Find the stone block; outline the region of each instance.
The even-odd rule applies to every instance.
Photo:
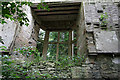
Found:
[[[103,8],[101,3],[96,3],[96,7],[97,11],[100,10],[98,11],[103,11]]]
[[[54,69],[56,68],[49,68],[51,67],[47,68],[47,70],[52,71],[56,70]]]
[[[88,47],[89,53],[96,52],[96,49],[94,44],[88,44]]]
[[[55,71],[51,71],[48,73],[52,74],[56,72]]]
[[[94,34],[96,42],[95,41],[97,51],[108,53],[118,53],[118,39],[115,31],[101,31],[99,32],[95,32],[95,34]]]
[[[54,63],[48,62],[46,64],[51,67],[54,67],[56,65]]]

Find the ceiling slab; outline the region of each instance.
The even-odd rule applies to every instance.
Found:
[[[38,19],[36,19],[41,21],[41,26],[45,26],[43,27],[47,30],[55,31],[56,29],[56,31],[59,30],[69,30],[73,29],[72,26],[74,26],[80,11],[79,12],[81,4],[82,3],[75,2],[77,3],[47,3],[47,4],[49,7],[49,12],[48,10],[38,9],[37,8],[37,3],[32,6],[31,5],[32,12],[33,10],[35,14],[33,15],[36,15]]]

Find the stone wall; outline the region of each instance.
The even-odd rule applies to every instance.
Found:
[[[0,26],[0,36],[2,37],[4,44],[0,43],[0,46],[6,46],[7,48],[10,47],[11,44],[14,38],[15,31],[16,27],[16,23],[12,21],[8,20],[6,20],[7,24],[2,25],[1,23]]]
[[[119,24],[120,17],[118,17],[120,8],[116,5],[118,5],[118,3],[82,3],[80,10],[80,13],[77,24],[78,24],[77,32],[78,34],[77,40],[78,46],[77,44],[79,54],[86,53],[86,52],[88,48],[88,55],[90,55],[86,58],[86,62],[81,66],[69,67],[70,68],[60,69],[54,68],[56,67],[51,65],[55,63],[42,63],[38,66],[35,67],[42,73],[40,74],[49,73],[52,75],[56,75],[60,77],[61,78],[107,78],[105,79],[113,78],[117,78],[118,80],[120,73],[120,68],[119,70],[120,64],[120,60],[119,51],[118,43],[120,38],[119,37]],[[31,11],[29,7],[26,6],[23,8],[26,12],[30,21],[30,25],[28,27],[24,26],[20,26],[14,22],[7,20],[8,24],[0,25],[0,37],[1,35],[5,44],[5,46],[10,47],[12,45],[17,48],[19,47],[28,46],[33,45],[31,46],[36,46],[36,42],[38,37],[39,30],[39,26],[34,24],[34,20],[31,14]],[[100,26],[100,22],[101,23],[99,19],[101,16],[102,13],[103,15],[106,11],[108,15],[108,18],[106,19],[108,22],[106,29],[102,29],[102,27]],[[0,43],[0,47],[2,45],[4,45]],[[96,55],[92,56],[94,52],[94,54]],[[87,47],[86,44],[86,40],[87,42]],[[16,43],[13,44],[13,41],[14,42]],[[19,26],[18,27],[18,28],[15,27]],[[87,31],[87,35],[86,33]]]
[[[20,26],[19,23],[14,22],[9,20],[7,20],[7,24],[1,25],[0,23],[0,36],[2,36],[3,42],[6,44],[1,44],[0,42],[0,46],[5,46],[9,49],[12,49],[13,47],[16,48],[27,46],[36,46],[36,42],[38,37],[40,27],[39,29],[39,26],[37,24],[33,24],[35,23],[35,20],[33,18],[30,7],[26,6],[22,6],[24,7],[22,8],[25,13],[26,13],[28,18],[30,22],[29,21],[29,26],[24,26],[26,25]]]
[[[86,32],[85,25],[84,12],[84,7],[82,3],[81,5],[79,13],[79,16],[77,22],[77,51],[78,49],[77,54],[81,54],[86,53]]]
[[[120,28],[120,3],[119,1],[118,10],[118,15],[119,19],[118,24],[119,27]],[[119,52],[120,50],[120,35],[119,36],[118,39],[119,43],[118,44]],[[120,30],[120,29],[118,31],[118,35],[119,33],[120,34]]]
[[[77,77],[94,78],[107,78],[105,79],[113,78],[117,78],[117,80],[120,76],[119,77],[120,72],[119,67],[120,65],[119,60],[120,62],[119,52],[120,54],[119,49],[118,43],[119,41],[119,33],[118,33],[120,28],[119,27],[118,23],[119,19],[118,14],[119,7],[118,6],[118,2],[112,2],[102,3],[96,2],[98,3],[85,3],[84,9],[85,19],[85,23],[87,35],[86,36],[87,43],[88,55],[89,55],[85,65],[81,65],[83,66],[82,68],[80,67],[76,68],[76,72],[77,71],[81,72],[81,70],[84,72],[74,75]],[[105,29],[101,26],[101,20],[100,22],[101,14],[105,15],[105,11],[107,13],[108,17],[109,18],[106,18],[107,23]]]
[[[116,79],[114,78],[118,79],[120,78],[119,73],[120,75],[120,70],[119,68],[120,64],[116,63],[114,63],[113,59],[114,59],[113,55],[108,55],[100,54],[97,56],[89,56],[89,58],[87,62],[81,66],[77,67],[74,67],[71,69],[72,71],[71,70],[72,74],[72,78],[94,78],[92,79],[97,78],[102,79],[100,78],[104,79],[108,79],[112,78],[110,79]]]
[[[120,64],[120,56],[114,56],[110,54],[109,55],[107,54],[108,55],[102,54],[100,54],[96,56],[88,56],[90,57],[86,58],[86,62],[81,65],[75,66],[71,66],[59,67],[59,64],[57,64],[52,61],[40,61],[36,63],[38,64],[31,64],[30,69],[29,67],[29,72],[32,73],[37,74],[37,73],[41,74],[36,77],[40,77],[40,75],[42,75],[47,74],[53,78],[53,77],[62,78],[73,78],[78,79],[76,78],[83,79],[102,79],[104,80],[109,79],[118,80],[120,78],[119,73],[120,75],[120,68],[119,70]],[[16,56],[15,58],[17,58]],[[23,60],[22,58],[21,60]],[[23,62],[24,64],[24,61]]]
[[[39,29],[40,29],[38,25],[34,23],[36,22],[35,21],[32,15],[32,13],[30,7],[26,6],[24,6],[23,9],[27,15],[30,22],[29,21],[29,26],[28,27],[23,25],[24,26],[20,26],[20,28],[21,28],[17,37],[16,36],[15,45],[16,48],[26,46],[36,46],[36,42],[38,37]]]
[[[117,34],[119,28],[118,23],[118,2],[105,2],[107,3],[103,2],[99,2],[95,3],[85,3],[85,19],[87,35],[87,39],[88,49],[89,53],[119,53],[118,42],[118,38],[119,34]],[[107,21],[106,26],[107,27],[102,27],[101,24],[102,22],[100,20],[102,13],[104,16],[106,12],[108,16],[105,20]]]

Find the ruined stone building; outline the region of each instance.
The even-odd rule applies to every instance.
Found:
[[[38,10],[36,6],[37,3],[33,4],[35,5],[30,7],[24,5],[23,9],[27,14],[28,17],[30,21],[28,27],[24,26],[21,26],[13,21],[7,20],[7,24],[1,25],[0,23],[0,37],[1,35],[5,44],[0,44],[0,46],[4,45],[5,46],[9,49],[17,48],[25,46],[36,46],[36,42],[37,42],[40,29],[42,29],[46,31],[44,42],[45,40],[44,45],[43,56],[46,56],[47,50],[48,40],[49,36],[49,32],[53,32],[56,31],[60,32],[65,31],[69,31],[69,43],[68,41],[69,48],[69,52],[68,54],[72,56],[75,53],[72,53],[72,32],[73,30],[77,30],[77,43],[78,51],[76,51],[80,54],[86,54],[87,56],[86,63],[84,66],[75,68],[73,72],[73,78],[83,77],[92,78],[90,77],[100,78],[104,77],[105,78],[109,77],[110,78],[116,78],[120,77],[120,46],[119,48],[120,42],[119,43],[120,36],[120,32],[119,34],[120,28],[120,6],[119,2],[76,2],[72,1],[70,2],[66,2],[62,1],[64,2],[48,2],[48,5],[50,9],[50,11],[42,10]],[[101,14],[109,16],[106,19],[104,18],[107,22],[102,25]],[[83,69],[82,73],[79,71]]]

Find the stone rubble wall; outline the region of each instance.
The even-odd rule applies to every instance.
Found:
[[[119,73],[120,75],[120,68],[119,70],[120,65],[120,56],[116,56],[119,58],[119,60],[117,64],[116,61],[112,58],[114,58],[113,55],[108,55],[100,54],[96,56],[89,56],[86,60],[86,62],[81,65],[81,64],[77,66],[73,66],[59,67],[60,66],[52,61],[40,61],[36,64],[32,64],[30,67],[29,72],[36,74],[33,72],[37,71],[35,72],[39,72],[40,75],[36,76],[38,77],[43,74],[48,74],[52,77],[58,76],[56,77],[59,78],[71,78],[75,79],[73,78],[78,79],[76,78],[83,79],[105,79],[103,80],[108,79],[118,80],[120,78]],[[23,60],[22,58],[24,57],[22,57],[21,60]],[[16,56],[15,58],[17,59]],[[24,64],[24,61],[23,62]]]
[[[119,34],[118,33],[119,26],[118,25],[119,18],[118,17],[118,2],[105,2],[107,3],[103,2],[99,2],[95,3],[85,3],[85,22],[87,34],[87,38],[88,52],[91,53],[117,53],[119,52],[118,43],[119,40],[118,39]],[[100,18],[102,13],[103,14],[105,15],[105,11],[107,13],[108,17],[109,18],[106,18],[107,23],[106,30],[103,29],[103,27],[101,27],[101,23]]]
[[[72,78],[90,78],[97,79],[95,78],[102,79],[118,79],[120,78],[119,73],[120,75],[120,68],[119,70],[120,64],[117,64],[113,62],[113,60],[112,55],[107,55],[101,54],[97,56],[89,56],[88,60],[90,61],[88,62],[87,62],[81,66],[77,67],[75,67],[71,68],[72,76]]]
[[[84,15],[85,19],[86,33],[87,31],[86,37],[87,43],[88,55],[89,55],[87,59],[86,64],[82,65],[84,67],[77,67],[73,68],[72,72],[74,72],[74,68],[76,70],[74,74],[73,78],[102,78],[107,79],[111,78],[116,79],[114,78],[118,79],[120,78],[119,73],[120,75],[120,68],[119,70],[120,64],[120,58],[119,54],[120,52],[118,43],[119,41],[119,22],[118,24],[119,19],[118,15],[119,11],[118,2],[113,2],[101,3],[97,2],[99,3],[85,3],[84,6]],[[108,28],[104,29],[101,27],[100,20],[101,14],[105,14],[103,13],[107,12],[108,16],[109,17],[105,20],[108,22],[107,27]],[[78,73],[76,72],[77,70],[78,72]]]

